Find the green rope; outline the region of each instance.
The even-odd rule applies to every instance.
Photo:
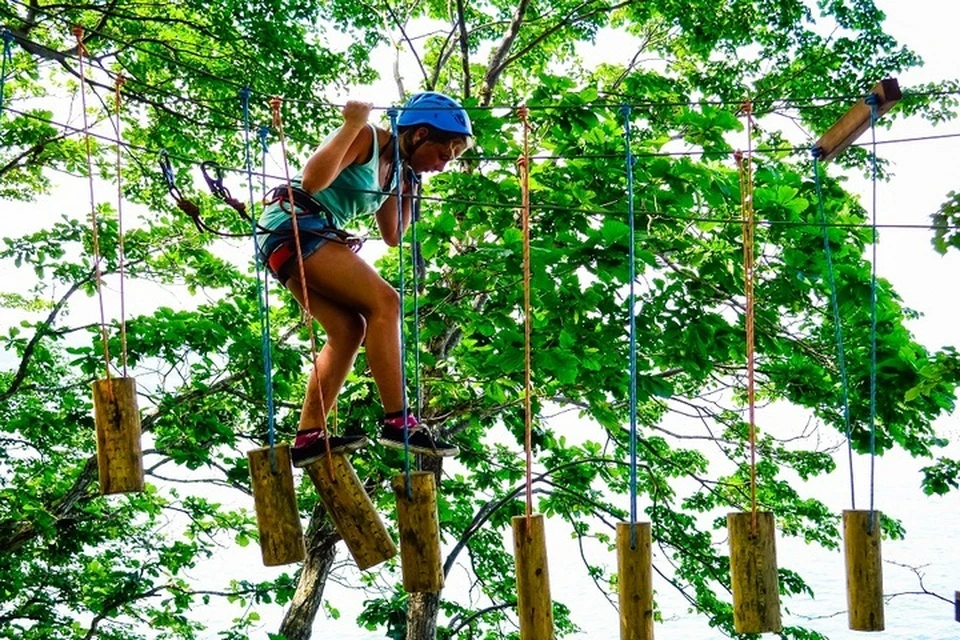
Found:
[[[844,421],[850,476],[851,508],[856,509],[851,426],[848,376],[846,368],[841,319],[829,237],[819,167],[819,159],[822,154],[820,148],[815,148],[813,164],[817,198],[822,230],[828,280],[838,356],[838,363],[841,379]]]

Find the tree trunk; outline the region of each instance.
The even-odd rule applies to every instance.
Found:
[[[322,600],[325,584],[336,554],[336,544],[340,539],[324,509],[323,503],[318,501],[313,513],[306,537],[307,555],[302,568],[296,590],[278,631],[288,640],[309,640],[312,635],[313,624]]]
[[[407,627],[406,640],[435,640],[436,636],[440,597],[439,593],[412,593],[408,595],[407,608]]]

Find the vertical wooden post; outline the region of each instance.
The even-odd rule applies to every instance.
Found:
[[[960,591],[955,591],[955,620],[960,623]]]
[[[883,593],[881,546],[880,512],[865,510],[844,510],[843,515],[843,522],[849,629],[861,631],[882,631],[885,627]]]
[[[654,640],[651,539],[651,523],[635,523],[619,522],[617,526],[618,574],[620,618],[620,640]],[[633,531],[635,544],[631,546],[631,528]]]
[[[348,459],[342,454],[332,454],[333,477],[330,476],[328,461],[324,458],[310,465],[306,468],[333,522],[360,569],[364,570],[383,562],[398,554],[394,543]]]
[[[98,380],[93,383],[93,396],[97,441],[97,453],[100,495],[142,491],[144,487],[144,476],[141,447],[141,427],[136,395],[136,384],[132,377]]]
[[[554,640],[553,618],[545,538],[544,519],[541,513],[530,516],[517,516],[512,519],[514,541],[515,565],[518,587],[518,612],[521,640]]]
[[[271,466],[271,450],[269,446],[248,451],[248,460],[258,526],[262,559],[264,566],[275,566],[302,561],[305,556],[305,545],[294,485],[289,445],[285,444],[273,447],[274,464]]]
[[[440,551],[440,537],[435,478],[432,472],[421,471],[410,474],[410,497],[407,493],[406,474],[396,474],[391,481],[397,502],[401,560],[404,589],[409,593],[439,593],[443,587],[444,579]]]
[[[779,600],[779,588],[775,544],[775,527],[773,514],[768,512],[728,513],[727,520],[730,550],[731,578],[735,628],[738,633],[780,632],[781,628]]]

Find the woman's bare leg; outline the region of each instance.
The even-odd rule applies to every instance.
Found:
[[[359,314],[365,322],[365,344],[367,359],[386,413],[399,411],[403,408],[404,396],[401,380],[400,345],[400,305],[398,293],[373,268],[346,246],[331,242],[320,248],[304,261],[304,271],[310,293],[310,310],[330,335],[329,321],[332,327],[342,320],[345,313]],[[331,367],[329,380],[321,369],[325,399],[328,382],[339,381],[335,387],[337,393],[357,354],[354,349],[347,364],[346,354],[349,350],[345,348],[330,352],[330,362],[320,364]],[[298,279],[291,279],[287,285],[302,304],[302,288]],[[315,298],[320,306],[314,311]],[[345,364],[347,370],[339,377]]]
[[[362,315],[332,303],[314,292],[309,291],[310,311],[324,328],[326,339],[310,372],[299,424],[299,430],[318,427],[324,424],[334,405],[345,380],[353,366],[358,351],[363,342],[367,324]],[[302,305],[302,287],[299,280],[289,279],[286,285]],[[322,406],[317,382],[322,392]]]

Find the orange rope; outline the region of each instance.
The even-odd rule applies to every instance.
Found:
[[[294,193],[292,188],[280,108],[282,101],[281,97],[273,97],[270,101],[273,125],[277,130],[281,146],[281,152],[287,189],[287,194],[290,207],[292,226],[304,307],[307,316],[308,331],[313,367],[313,373],[317,379],[317,388],[321,417],[321,426],[323,430],[326,450],[326,458],[330,478],[334,479],[334,470],[327,426],[326,414],[319,368],[317,363],[318,357],[313,321],[309,300],[309,292],[306,280],[298,223],[296,212]]]
[[[755,221],[753,203],[752,140],[752,104],[748,101],[743,106],[747,124],[747,152],[745,157],[741,153],[737,153],[741,190],[741,203],[743,226],[744,285],[746,302],[745,320],[747,368],[747,386],[750,456],[750,482],[752,521],[754,532],[758,525],[757,485],[756,476],[756,433],[755,410],[755,299],[754,295],[755,275]]]
[[[532,514],[532,458],[531,357],[531,286],[530,231],[529,227],[530,207],[529,182],[529,134],[530,126],[528,120],[529,110],[525,105],[516,110],[523,126],[523,155],[517,162],[520,171],[522,200],[521,213],[523,240],[523,279],[524,301],[524,343],[525,372],[524,405],[526,470],[526,518],[530,518]]]
[[[115,97],[117,146],[116,165],[117,187],[118,232],[119,254],[119,274],[121,338],[121,356],[123,377],[127,377],[127,339],[124,286],[125,282],[125,261],[124,238],[122,207],[123,197],[121,171],[121,120],[120,116],[121,102],[121,88],[125,81],[123,75],[118,75],[115,80]]]
[[[102,290],[102,277],[100,263],[101,259],[99,247],[98,222],[96,208],[92,162],[92,151],[85,95],[85,71],[83,63],[85,55],[89,55],[83,42],[83,27],[76,25],[72,30],[77,40],[79,67],[81,104],[83,115],[83,131],[85,142],[91,212],[92,238],[92,249],[94,261],[94,269],[101,321],[101,336],[105,361],[106,379],[110,379],[110,360],[106,319]]]

